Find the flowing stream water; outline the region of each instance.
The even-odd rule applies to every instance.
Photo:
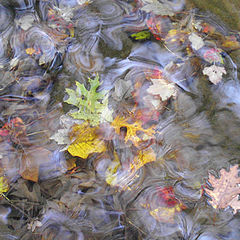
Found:
[[[240,18],[237,14],[232,1],[227,5],[224,17],[198,1],[163,0],[1,0],[0,5],[0,195],[0,240],[81,240],[85,239],[168,240],[240,240],[240,215],[229,206],[225,208],[214,208],[204,189],[211,188],[208,179],[211,173],[217,178],[221,169],[227,169],[240,163],[240,87],[238,75],[240,41],[239,22]],[[101,80],[95,91],[108,93],[97,103],[105,106],[96,125],[83,120],[84,108],[76,120],[72,117],[77,109],[75,105],[67,103],[70,93],[75,94],[71,101],[76,103],[89,97],[77,88],[75,84],[81,84],[90,92],[93,78]],[[228,16],[236,16],[236,24],[227,22]],[[208,74],[203,71],[210,67],[217,67]]]

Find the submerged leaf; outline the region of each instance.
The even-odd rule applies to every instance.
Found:
[[[81,120],[77,120],[67,115],[62,115],[60,118],[60,124],[63,128],[58,130],[55,134],[50,137],[50,139],[55,140],[58,144],[62,145],[66,145],[63,149],[59,150],[62,151],[66,150],[71,143],[71,142],[68,136],[69,133],[71,128],[74,124],[81,124],[82,122]]]
[[[105,174],[106,178],[106,182],[110,185],[112,186],[116,186],[117,184],[118,170],[119,170],[121,166],[119,158],[116,152],[114,152],[114,159],[111,163],[107,169]]]
[[[222,50],[217,48],[209,48],[211,49],[207,49],[204,53],[203,56],[204,60],[210,63],[215,63],[220,62],[218,63],[224,64],[223,57],[221,56]]]
[[[106,176],[106,181],[109,185],[113,186],[117,186],[121,188],[122,189],[126,189],[131,190],[130,186],[134,179],[135,179],[139,176],[136,173],[136,171],[148,163],[156,160],[156,155],[152,148],[148,148],[150,149],[139,150],[137,154],[130,163],[130,165],[124,167],[124,170],[121,165],[120,160],[116,152],[114,154],[114,159],[111,163],[107,169],[105,174]]]
[[[238,165],[237,165],[230,167],[230,169],[228,173],[225,169],[221,169],[220,174],[220,178],[216,178],[211,174],[209,174],[209,178],[208,180],[212,187],[213,187],[213,191],[207,188],[205,188],[205,192],[211,197],[211,201],[209,201],[213,208],[219,208],[223,209],[229,207],[227,206],[231,206],[233,209],[235,215],[237,212],[237,210],[240,210],[240,200],[238,200],[238,196],[240,193],[240,178],[238,175]]]
[[[6,178],[2,176],[0,176],[0,196],[4,193],[8,191],[9,190],[9,186],[8,182]]]
[[[39,148],[25,150],[22,157],[20,165],[19,173],[24,179],[33,181],[34,182],[38,182],[39,174],[39,169],[40,165],[47,163],[49,163],[51,159],[51,155],[52,153],[48,150],[44,148],[40,147],[37,147]]]
[[[237,36],[226,36],[222,44],[222,47],[227,49],[228,50],[233,50],[240,49],[240,43],[236,37]]]
[[[145,4],[144,5],[141,9],[144,11],[149,12],[151,12],[157,15],[161,15],[166,16],[164,15],[172,16],[174,15],[174,11],[173,10],[168,3],[168,1],[164,0],[161,2],[160,2],[157,0],[143,0],[141,1]]]
[[[77,88],[74,90],[67,88],[66,91],[70,97],[64,102],[74,105],[79,109],[77,111],[68,113],[75,119],[81,119],[89,122],[92,126],[96,126],[100,123],[107,121],[112,121],[112,111],[108,107],[108,98],[107,91],[103,91],[97,92],[98,87],[102,84],[99,81],[99,77],[97,74],[94,80],[89,78],[90,87],[89,91],[85,88],[84,84],[79,84],[81,83],[77,82],[76,83]]]
[[[174,223],[174,218],[176,214],[182,211],[182,209],[186,209],[186,207],[181,201],[176,198],[172,186],[168,186],[170,187],[163,187],[165,188],[157,187],[155,196],[147,197],[146,202],[147,203],[142,204],[143,207],[149,210],[150,215],[152,215],[157,221],[161,222],[170,223]]]
[[[19,143],[27,142],[28,141],[26,131],[26,127],[24,123],[21,118],[17,117],[11,120],[3,125],[3,126],[0,130],[0,137],[5,138],[12,141],[13,142],[18,144]]]
[[[140,150],[137,156],[134,157],[133,162],[132,164],[131,162],[130,168],[135,171],[136,171],[140,168],[146,164],[150,162],[152,162],[156,160],[156,155],[153,149],[151,148],[148,149]]]
[[[98,136],[97,131],[99,131],[99,127],[91,127],[88,123],[84,123],[79,125],[74,125],[70,133],[70,140],[73,141],[71,145],[67,149],[69,153],[73,156],[77,156],[86,159],[90,153],[103,152],[106,150],[106,146],[104,141]]]

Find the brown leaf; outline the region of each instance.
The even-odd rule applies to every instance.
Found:
[[[44,163],[49,162],[51,157],[51,153],[49,150],[39,147],[40,148],[30,149],[24,151],[21,161],[20,166],[19,173],[24,179],[34,181],[32,182],[36,182],[38,181],[39,173],[39,169],[40,165]]]
[[[240,181],[240,177],[238,177],[238,165],[234,166],[230,167],[230,171],[228,173],[225,169],[221,169],[220,173],[220,177],[219,179],[214,177],[213,175],[209,174],[209,178],[208,180],[211,185],[214,189],[212,190],[205,188],[205,192],[210,196],[212,200],[208,202],[215,208],[219,208],[223,209],[229,206],[233,207],[234,213],[235,215],[240,208],[240,201],[238,200],[238,196],[240,193],[240,186],[239,188]]]

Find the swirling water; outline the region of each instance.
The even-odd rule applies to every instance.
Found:
[[[161,17],[163,37],[166,43],[153,38],[136,41],[129,35],[147,29],[147,23],[152,15],[140,9],[139,3],[149,1],[97,0],[88,1],[76,0],[12,0],[0,2],[0,115],[1,126],[15,118],[21,118],[26,126],[27,138],[19,138],[21,141],[0,139],[0,154],[1,174],[8,178],[10,189],[0,203],[0,239],[40,239],[44,240],[91,239],[180,239],[202,240],[221,239],[227,240],[240,239],[240,224],[239,213],[233,215],[231,208],[224,210],[213,209],[208,203],[208,199],[203,193],[202,188],[206,183],[209,172],[217,174],[220,169],[239,163],[240,101],[240,90],[237,61],[232,56],[230,51],[223,51],[222,56],[227,73],[218,85],[211,84],[200,72],[199,60],[204,61],[204,52],[208,49],[218,46],[221,36],[231,35],[233,31],[215,19],[211,13],[199,13],[197,9],[186,9],[184,0],[162,1],[176,13],[177,17]],[[109,107],[114,110],[114,116],[125,116],[136,107],[140,112],[140,118],[148,127],[154,124],[157,130],[152,144],[157,160],[144,165],[131,175],[124,170],[135,157],[137,148],[121,142],[121,138],[108,140],[108,154],[92,154],[86,159],[71,156],[51,138],[61,127],[62,116],[72,108],[62,101],[67,99],[66,88],[74,88],[75,82],[86,83],[86,79],[95,75],[98,73],[102,82],[100,89],[109,90]],[[173,35],[174,41],[166,38],[168,31],[175,29],[174,23],[182,21],[182,28],[194,19],[199,22],[206,22],[215,28],[216,35],[205,36],[208,41],[201,51],[197,51],[190,57],[186,54],[187,43],[180,39],[180,35]],[[150,84],[146,79],[147,73],[152,73],[157,69],[164,72],[169,82],[174,83],[177,89],[177,96],[165,101],[162,106],[158,106],[157,117],[145,109],[152,109],[156,99],[144,97]],[[116,151],[122,165],[117,171],[117,183],[114,187],[106,182],[106,173],[113,160]],[[38,181],[29,181],[24,178],[26,172],[25,165],[36,166],[26,162],[28,158],[39,163]],[[161,206],[171,207],[173,203],[179,207],[173,214],[164,207],[160,208],[161,214],[156,217],[153,212]],[[173,196],[172,203],[166,203],[163,195],[166,191]],[[25,49],[34,49],[34,53],[27,53]],[[106,136],[112,134],[104,130]]]

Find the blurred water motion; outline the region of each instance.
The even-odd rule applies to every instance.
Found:
[[[230,207],[222,212],[210,207],[202,193],[210,171],[217,175],[219,170],[239,163],[240,119],[240,89],[237,63],[232,52],[238,51],[239,33],[231,31],[222,23],[215,20],[210,13],[199,12],[195,9],[185,9],[185,0],[165,1],[139,0],[135,1],[109,0],[13,0],[0,2],[0,175],[8,178],[10,188],[0,200],[0,239],[72,240],[95,239],[156,239],[171,240],[184,239],[199,240],[222,239],[227,240],[240,239],[239,213],[233,216]],[[83,84],[89,91],[90,85],[87,79],[99,73],[101,85],[96,91],[109,90],[109,105],[115,119],[119,116],[129,124],[142,122],[141,131],[136,131],[135,142],[123,142],[129,128],[119,127],[120,136],[114,138],[118,129],[103,123],[97,133],[102,136],[107,150],[102,153],[94,152],[86,159],[71,156],[65,149],[76,139],[70,141],[72,126],[83,122],[65,115],[72,107],[63,102],[68,98],[65,89],[76,90],[75,81]],[[202,73],[202,68],[211,64],[219,66],[224,63],[227,72],[220,83],[213,85]],[[152,79],[163,79],[171,88],[170,97],[149,94],[149,87],[154,85]],[[164,4],[171,16],[156,16],[150,11],[142,10],[143,5],[151,2]],[[186,31],[200,32],[206,39],[204,47],[196,50],[192,46]],[[150,37],[135,39],[131,35],[145,30]],[[148,128],[155,132],[152,136],[143,135]],[[206,53],[214,52],[214,56],[206,57]],[[228,51],[226,45],[226,41],[233,49]],[[138,138],[144,138],[143,142],[136,144]]]

